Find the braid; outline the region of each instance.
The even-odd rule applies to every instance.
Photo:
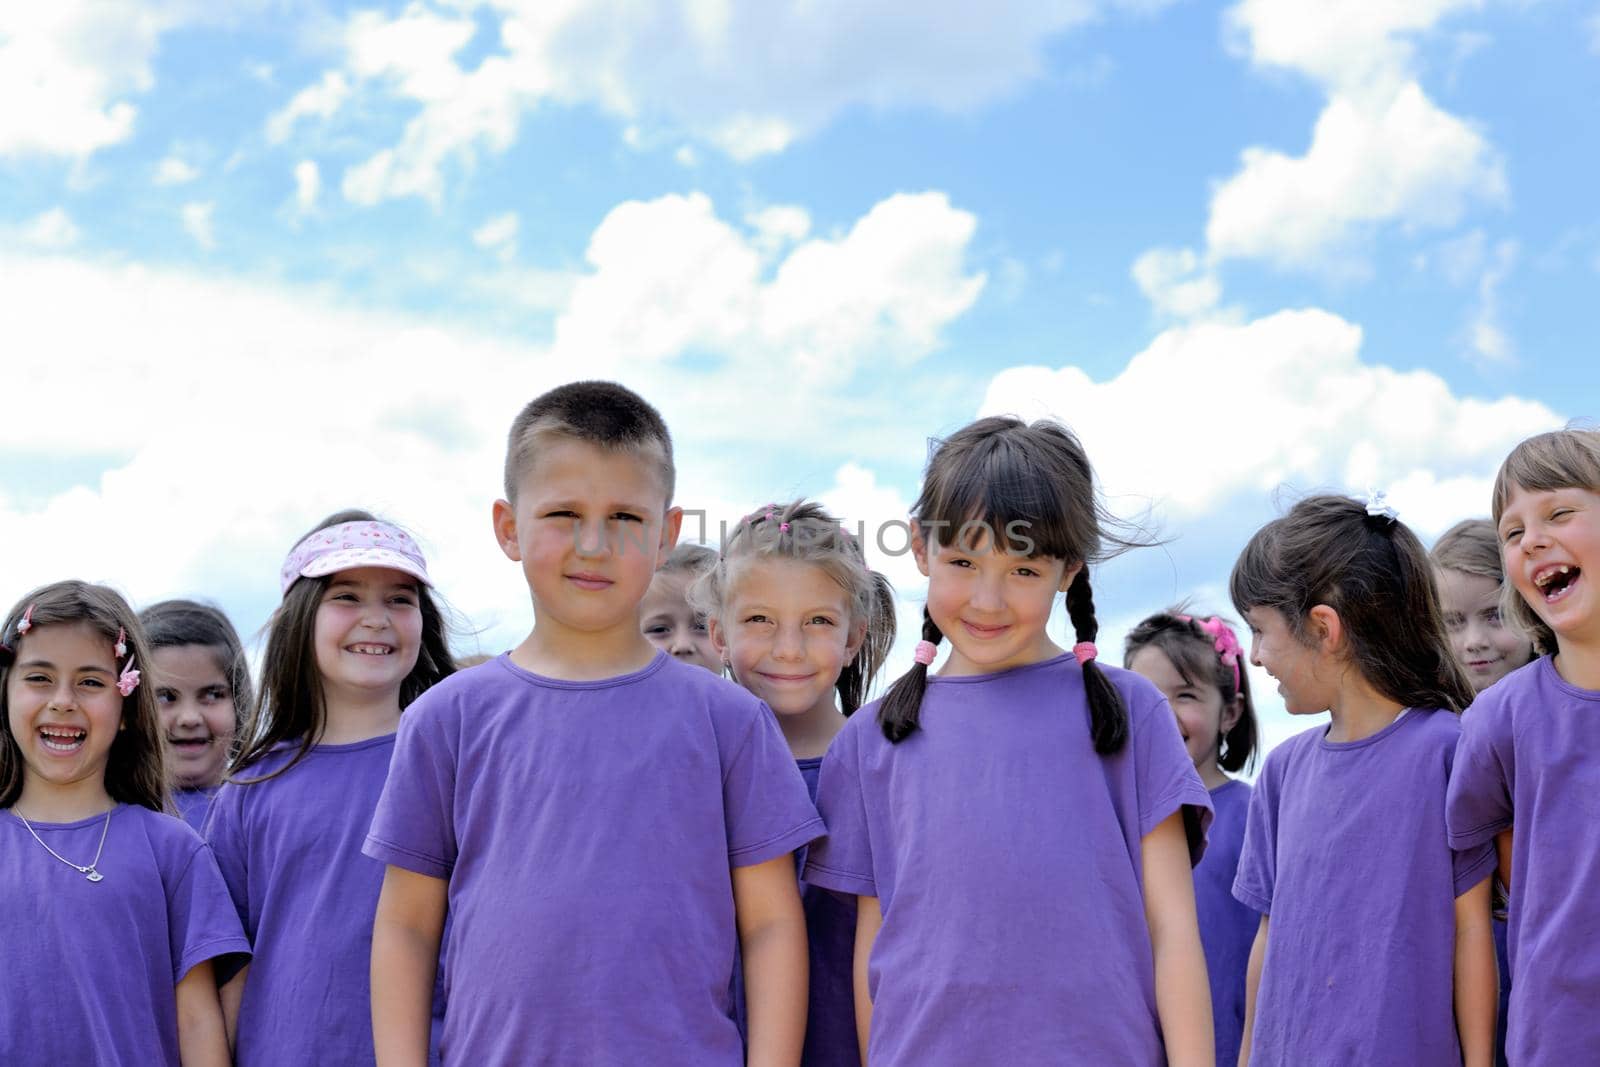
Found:
[[[1120,751],[1126,745],[1129,729],[1127,709],[1119,693],[1094,660],[1083,662],[1083,682],[1090,713],[1091,734],[1096,752],[1102,755],[1110,755]],[[1075,632],[1076,642],[1093,642],[1098,632],[1088,568],[1085,564],[1070,584],[1066,594],[1066,607]]]
[[[930,665],[914,663],[910,670],[894,683],[879,705],[879,720],[885,735],[893,743],[899,743],[919,728],[920,707],[925,693]],[[938,645],[944,637],[925,607],[923,614],[922,639]]]

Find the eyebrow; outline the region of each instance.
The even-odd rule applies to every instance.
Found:
[[[22,661],[17,665],[17,669],[36,668],[54,669],[56,665],[49,661],[40,659]],[[111,669],[96,665],[79,666],[74,673],[92,673],[110,675],[114,672]]]

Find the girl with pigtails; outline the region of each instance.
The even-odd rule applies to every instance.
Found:
[[[848,720],[824,757],[817,802],[830,834],[810,849],[806,882],[858,897],[855,975],[857,1025],[864,1058],[877,1067],[1004,1063],[1212,1064],[1214,1056],[1211,1009],[1190,870],[1201,854],[1211,805],[1164,696],[1139,675],[1099,663],[1090,563],[1131,542],[1112,535],[1086,455],[1074,435],[1058,424],[995,417],[978,420],[938,445],[912,511],[913,552],[930,585],[915,665],[885,696]],[[1046,626],[1061,591],[1077,640],[1070,652],[1055,645]],[[930,669],[946,638],[951,651],[938,671]]]

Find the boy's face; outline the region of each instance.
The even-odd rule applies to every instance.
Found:
[[[540,447],[521,477],[515,504],[496,501],[494,517],[497,538],[507,557],[521,562],[536,612],[536,624],[598,635],[625,628],[637,637],[639,608],[661,557],[676,541],[682,516],[681,509],[670,508],[654,454],[607,450],[582,441],[555,437]]]

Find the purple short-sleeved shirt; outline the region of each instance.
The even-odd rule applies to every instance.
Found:
[[[1489,876],[1495,863],[1491,847],[1452,851],[1446,839],[1443,807],[1461,721],[1449,711],[1413,709],[1370,737],[1351,742],[1329,742],[1323,725],[1298,734],[1272,751],[1255,785],[1234,893],[1243,903],[1271,917],[1252,1035],[1252,1067],[1361,1064],[1365,1067],[1434,1067],[1461,1063],[1454,1008],[1454,899]]]
[[[874,1003],[869,1058],[874,1067],[1058,1063],[1153,1065],[1165,1063],[1156,1011],[1153,964],[1142,890],[1142,839],[1167,817],[1189,805],[1197,859],[1211,807],[1166,701],[1150,682],[1128,671],[1102,666],[1129,706],[1130,737],[1123,751],[1104,758],[1093,751],[1081,669],[1070,654],[993,675],[930,678],[920,713],[921,728],[897,745],[884,738],[874,702],[851,717],[825,756],[818,801],[830,834],[811,848],[804,875],[811,884],[878,899],[883,921],[869,960],[869,989]]]
[[[801,881],[801,893],[807,924],[810,953],[809,988],[810,1003],[802,1067],[859,1067],[860,1062],[854,1012],[853,959],[856,911],[856,898]],[[822,756],[796,760],[812,800],[816,801]],[[796,856],[802,870],[807,849]]]
[[[362,854],[361,847],[387,776],[396,739],[392,734],[350,744],[314,746],[302,761],[279,776],[252,784],[226,783],[214,801],[206,832],[255,952],[239,1009],[236,1053],[238,1066],[267,1065],[299,1067],[314,1063],[371,1064],[374,1060],[370,1007],[371,933],[385,866]],[[238,774],[245,779],[259,778],[288,763],[295,749],[285,745]]]
[[[1233,897],[1232,890],[1242,848],[1251,792],[1250,784],[1235,779],[1209,791],[1215,815],[1204,856],[1193,872],[1200,932],[1207,965],[1212,1003],[1217,1064],[1233,1067],[1238,1061],[1245,1013],[1245,983],[1249,956],[1259,925],[1261,915]]]
[[[1480,694],[1466,713],[1447,812],[1451,842],[1458,847],[1491,846],[1496,834],[1514,825],[1507,942],[1512,974],[1506,1053],[1516,1067],[1555,1067],[1592,1062],[1600,1055],[1600,798],[1600,691],[1581,689],[1562,679],[1548,656],[1513,672]]]
[[[179,816],[198,833],[204,833],[205,822],[208,816],[211,804],[218,791],[218,787],[178,788],[172,790],[172,802]]]
[[[444,1064],[740,1065],[744,1058],[730,995],[737,941],[730,869],[783,857],[819,835],[823,829],[770,709],[731,683],[660,653],[640,672],[597,681],[573,682],[535,676],[502,657],[448,678],[418,700],[403,719],[393,771],[365,846],[369,856],[449,883],[451,926],[444,959],[448,997],[441,1046]]]
[[[108,826],[103,815],[67,824],[32,824],[41,838],[65,858],[84,865],[92,861],[104,830],[104,848],[97,866],[104,879],[96,884],[48,854],[9,808],[0,812],[0,1064],[95,1064],[99,1067],[179,1067],[175,986],[196,964],[226,956],[235,969],[248,958],[249,948],[211,853],[197,835],[178,819],[126,803],[115,808]]]

